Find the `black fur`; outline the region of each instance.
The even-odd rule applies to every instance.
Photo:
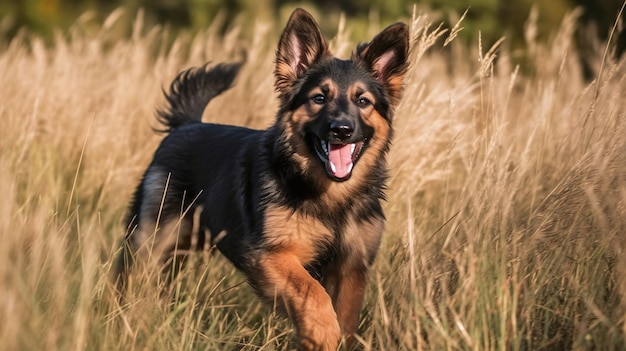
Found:
[[[187,124],[201,122],[202,114],[207,104],[215,97],[230,88],[241,67],[242,63],[221,63],[210,69],[208,64],[198,68],[181,72],[174,80],[171,84],[169,93],[165,94],[166,99],[169,105],[167,109],[157,111],[157,120],[167,128],[158,131],[168,132]]]

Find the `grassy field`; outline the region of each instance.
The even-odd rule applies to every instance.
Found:
[[[360,342],[365,350],[614,350],[625,349],[626,278],[626,59],[613,60],[611,45],[597,42],[585,57],[595,77],[585,80],[573,36],[576,15],[570,15],[548,43],[535,43],[533,22],[528,24],[526,52],[510,52],[505,43],[493,48],[463,45],[429,23],[425,16],[412,20],[413,52],[405,95],[394,121],[396,133],[390,158],[391,178],[386,206],[388,223],[381,251],[375,264],[360,327]],[[292,326],[259,301],[237,272],[218,255],[198,254],[174,286],[171,296],[163,297],[148,284],[135,284],[124,304],[119,304],[107,278],[125,226],[122,221],[130,195],[161,137],[153,132],[155,108],[164,102],[161,91],[182,68],[238,58],[245,48],[248,60],[234,88],[210,104],[204,120],[263,128],[272,123],[277,104],[272,85],[273,55],[280,25],[258,25],[255,37],[242,39],[235,28],[224,37],[211,30],[192,36],[174,36],[161,28],[144,28],[139,18],[130,39],[118,39],[114,15],[99,28],[86,30],[79,24],[49,45],[30,35],[19,36],[0,52],[0,339],[3,350],[290,350],[295,348]],[[336,54],[346,57],[354,46],[343,30],[331,43]],[[524,54],[524,67],[515,65]]]

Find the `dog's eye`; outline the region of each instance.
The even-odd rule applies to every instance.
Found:
[[[359,108],[364,108],[370,106],[372,103],[369,99],[362,97],[357,100],[357,106],[361,107]]]
[[[318,95],[314,95],[311,99],[314,103],[319,104],[324,104],[326,101],[326,97],[322,94],[316,94]]]

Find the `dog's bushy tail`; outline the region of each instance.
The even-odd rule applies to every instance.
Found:
[[[201,122],[202,115],[205,108],[212,99],[231,87],[243,63],[239,62],[237,63],[222,63],[211,67],[207,64],[201,67],[192,68],[178,74],[170,86],[169,93],[164,92],[168,105],[166,108],[157,110],[157,120],[166,127],[157,131],[164,132],[169,132],[184,125]]]

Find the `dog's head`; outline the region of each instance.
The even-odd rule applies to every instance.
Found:
[[[302,9],[296,9],[291,16],[280,39],[276,57],[275,84],[280,96],[281,109],[279,115],[292,138],[298,139],[294,149],[305,169],[322,166],[330,180],[339,182],[349,180],[361,159],[369,158],[372,163],[386,151],[391,135],[391,125],[394,109],[400,100],[403,86],[403,76],[407,68],[408,44],[408,29],[405,24],[399,23],[389,26],[367,43],[360,44],[350,60],[342,60],[332,56],[319,27],[311,15]],[[313,164],[307,164],[312,157],[319,160]]]

